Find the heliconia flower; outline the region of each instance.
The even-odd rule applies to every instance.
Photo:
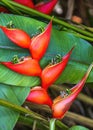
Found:
[[[67,64],[73,49],[73,47],[65,56],[64,55],[62,59],[61,57],[61,61],[58,63],[51,65],[46,66],[43,70],[41,74],[42,87],[45,89],[47,89],[51,84],[55,82],[60,75],[61,75]]]
[[[50,0],[47,2],[41,2],[35,5],[35,9],[39,11],[40,12],[44,13],[45,14],[50,14],[52,11],[54,7],[58,1],[59,0]]]
[[[52,100],[45,89],[44,90],[41,86],[37,86],[33,88],[32,88],[26,100],[30,102],[37,103],[38,104],[47,105],[51,107],[52,105]]]
[[[23,5],[29,7],[30,8],[34,8],[34,4],[32,0],[13,0],[13,1]]]
[[[0,62],[2,64],[13,71],[17,72],[17,73],[29,76],[40,76],[42,71],[39,64],[37,60],[33,59],[30,57],[26,57],[19,59],[19,62],[18,63],[16,62],[13,63],[13,61],[7,62]],[[15,59],[14,60],[15,62]]]
[[[6,36],[14,43],[19,46],[23,48],[29,48],[31,42],[31,38],[30,37],[25,31],[19,29],[9,28],[8,28],[4,26],[0,26],[0,27]]]
[[[90,72],[93,66],[93,65],[92,63],[84,76],[78,84],[73,87],[73,88],[69,90],[69,94],[68,92],[65,92],[61,95],[54,99],[53,103],[52,108],[53,117],[55,118],[59,118],[59,119],[64,117],[64,115],[68,110],[73,102],[76,98],[82,89]]]
[[[42,58],[46,51],[48,47],[50,41],[52,26],[52,21],[50,21],[50,22],[44,31],[40,34],[32,38],[32,41],[29,48],[30,51],[33,59],[41,60],[40,59]]]
[[[52,11],[54,7],[58,1],[59,0],[50,0],[47,2],[41,2],[35,5],[34,6],[33,0],[12,0],[15,2],[30,8],[34,9],[38,11],[46,14],[50,14]],[[3,10],[1,9],[0,8],[1,12],[8,12],[9,14],[9,11],[4,8]]]

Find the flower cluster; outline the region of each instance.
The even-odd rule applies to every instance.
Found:
[[[46,2],[41,2],[35,5],[32,0],[14,0],[12,1],[16,2],[20,4],[28,7],[36,10],[45,14],[50,14],[52,11],[54,7],[58,1],[59,0],[50,0]],[[2,7],[0,7],[0,12],[9,12],[6,8]]]
[[[6,36],[15,44],[21,47],[21,48],[25,48],[29,50],[31,55],[32,56],[22,57],[19,59],[16,55],[11,61],[7,62],[0,62],[0,63],[13,71],[17,72],[17,73],[29,76],[37,76],[41,78],[41,86],[37,86],[31,89],[31,90],[26,100],[30,102],[33,102],[39,104],[45,104],[49,106],[52,110],[53,117],[56,118],[63,118],[63,117],[65,113],[70,107],[73,102],[82,89],[89,74],[93,66],[93,65],[91,65],[84,76],[78,84],[69,90],[67,90],[63,92],[57,97],[52,101],[52,100],[49,95],[47,90],[58,78],[61,75],[65,68],[69,60],[71,55],[74,48],[74,47],[64,56],[63,57],[59,56],[53,59],[53,61],[43,69],[41,67],[39,63],[41,59],[44,55],[47,50],[48,47],[50,42],[52,27],[52,20],[51,20],[43,32],[32,38],[24,31],[19,29],[13,28],[9,28],[4,26],[0,26],[0,27]]]

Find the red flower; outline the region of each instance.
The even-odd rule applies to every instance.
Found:
[[[59,0],[50,0],[47,2],[41,2],[35,5],[34,4],[32,0],[12,0],[18,3],[28,7],[31,8],[32,8],[38,11],[46,14],[50,14],[52,11],[54,7],[58,1]]]
[[[84,76],[80,82],[71,89],[69,91],[65,92],[61,95],[54,99],[52,107],[53,117],[56,118],[63,118],[65,113],[66,113],[75,99],[78,95],[82,89],[89,74],[93,66],[93,65],[92,63]]]
[[[45,89],[47,89],[51,84],[55,82],[60,75],[61,75],[67,64],[73,49],[73,47],[61,60],[60,62],[53,65],[49,65],[45,68],[44,69],[42,72],[41,77],[42,83],[42,87]]]
[[[30,57],[26,57],[20,61],[19,62],[15,64],[12,62],[0,62],[2,64],[8,68],[20,74],[26,75],[29,76],[40,76],[42,71],[39,64],[37,60],[33,59]]]
[[[32,0],[13,0],[13,1],[23,5],[29,7],[30,8],[34,8],[34,2],[33,4]]]
[[[58,1],[59,0],[51,0],[47,2],[41,2],[36,5],[35,4],[35,9],[39,11],[40,12],[44,13],[45,14],[50,14],[52,11],[54,7]]]
[[[45,89],[44,89],[39,86],[35,86],[37,87],[32,88],[26,100],[30,102],[31,102],[44,105],[49,105],[51,108],[52,104],[52,101],[49,95],[48,94]]]
[[[12,29],[2,26],[0,26],[0,27],[6,36],[13,42],[19,46],[23,48],[28,48],[30,46],[31,40],[30,36],[24,31],[19,29],[16,29],[12,28]]]
[[[38,11],[49,15],[49,13],[50,15],[54,7],[58,1],[59,0],[50,0],[47,2],[41,2],[35,5],[34,4],[32,0],[12,0],[15,2],[30,8],[34,9]],[[1,8],[0,11],[1,12],[10,12],[8,10],[3,7],[3,9],[1,6],[0,8]]]
[[[35,59],[40,60],[42,58],[46,51],[48,47],[50,40],[51,33],[52,27],[52,21],[50,21],[50,22],[46,28],[44,32],[43,32],[37,36],[33,37],[32,40],[31,44],[29,48],[32,56],[34,60]]]

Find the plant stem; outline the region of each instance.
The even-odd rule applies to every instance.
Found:
[[[86,36],[79,33],[70,32],[74,35],[74,36],[79,37],[83,39],[87,40],[91,42],[93,42],[93,38],[87,37]]]
[[[32,111],[22,107],[15,104],[13,104],[2,99],[0,99],[0,105],[7,107],[11,109],[20,113],[27,114],[32,117],[39,120],[46,121],[46,119],[42,116]]]
[[[76,114],[71,112],[67,112],[65,115],[65,117],[72,119],[78,123],[79,123],[88,127],[92,127],[93,129],[93,120],[89,118]],[[36,110],[34,109],[44,111],[50,114],[51,114],[51,109],[50,108],[46,106],[42,107],[42,105],[39,105],[30,103],[30,105],[27,101],[26,103],[29,107],[30,108]],[[59,121],[58,119],[56,122]],[[60,122],[59,123],[60,125]],[[58,124],[57,123],[57,125],[58,125]],[[63,127],[63,124],[62,125]],[[66,127],[65,126],[65,128],[66,128]]]
[[[19,124],[22,124],[30,127],[31,129],[35,120],[31,118],[27,117],[29,116],[24,116],[20,115],[18,121]],[[41,129],[39,130],[49,130],[49,126],[44,124],[44,123],[39,122],[41,121],[36,120],[37,122],[37,127]]]
[[[88,119],[90,118],[84,117],[82,116],[71,112],[67,112],[65,116],[66,117],[70,118],[70,119],[75,121],[76,122],[89,127],[93,128],[93,119]]]
[[[2,99],[0,99],[0,105],[6,107],[7,107],[13,110],[23,114],[28,114],[30,118],[31,115],[31,117],[36,119],[37,120],[41,120],[43,124],[44,122],[44,125],[49,125],[49,123],[44,116],[40,116],[42,115],[36,113],[32,111],[22,107],[15,104],[13,104],[9,102]],[[60,125],[56,123],[56,125],[60,128],[65,129],[63,130],[68,130],[64,128],[69,128],[68,127],[64,125],[64,124],[60,122],[61,125],[59,126]],[[57,127],[56,130],[58,130]],[[65,126],[66,127],[64,127],[64,126]]]
[[[50,129],[48,130],[55,130],[55,125],[56,119],[52,118],[51,120],[50,118]]]
[[[16,13],[21,15],[23,14],[19,11],[15,9],[17,8],[15,8],[10,4],[6,1],[3,1],[3,4],[7,6],[8,8],[12,9],[13,13]]]
[[[82,101],[92,106],[93,106],[93,99],[86,95],[82,93],[80,93],[77,98]]]
[[[18,10],[31,16],[34,15],[42,17],[46,19],[51,20],[52,16],[47,15],[32,9],[25,6],[19,4],[10,0],[1,0],[2,3],[6,2],[5,1],[9,4],[11,5]],[[93,38],[93,34],[89,32],[79,28],[68,23],[64,21],[60,20],[56,18],[53,18],[53,22],[54,22],[61,25],[65,27],[73,30],[79,33],[89,37]]]
[[[93,106],[93,99],[86,95],[82,93],[80,93],[77,98],[78,99],[81,101],[82,101],[92,106]],[[68,87],[63,85],[62,86],[54,85],[53,86],[52,84],[51,89],[53,89],[59,92],[62,91]]]
[[[57,127],[58,125],[60,129],[61,128],[65,128],[62,130],[68,130],[68,127],[60,121],[58,120],[56,120]]]

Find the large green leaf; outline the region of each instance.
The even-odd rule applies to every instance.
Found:
[[[26,88],[25,86],[25,88],[10,86],[2,84],[0,84],[0,99],[4,99],[14,104],[21,105],[22,105],[22,104],[24,101],[30,90],[30,88]],[[0,130],[12,130],[16,123],[18,119],[19,115],[19,113],[12,110],[8,108],[0,106]]]
[[[76,45],[76,46],[72,54],[69,62],[64,72],[57,81],[57,83],[64,83],[62,82],[69,83],[75,83],[79,81],[86,71],[89,65],[93,60],[93,48],[88,42],[73,35],[67,32],[61,31],[60,31],[53,29],[51,39],[51,43],[50,41],[49,47],[46,53],[40,62],[42,67],[44,67],[47,63],[48,65],[49,60],[57,54],[65,55],[72,47],[72,46]],[[46,24],[45,23],[38,21],[34,19],[21,16],[2,14],[0,16],[0,24],[2,25],[6,25],[9,21],[13,21],[14,25],[18,28],[20,28],[26,31],[30,36],[37,33],[40,26],[44,26],[45,28]],[[19,86],[34,86],[40,84],[40,82],[39,78],[35,77],[24,76],[11,71],[2,65],[0,65],[0,82],[2,83],[14,85]],[[0,29],[0,52],[1,58],[0,56],[0,61],[4,61],[11,60],[11,57],[12,59],[13,55],[18,54],[19,56],[30,55],[28,50],[24,49],[22,49],[12,43],[11,42],[4,34]],[[92,71],[87,81],[88,82],[93,82],[93,71]]]

